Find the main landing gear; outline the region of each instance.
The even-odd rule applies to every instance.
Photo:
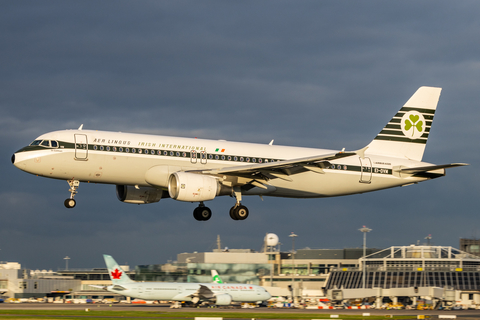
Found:
[[[211,210],[207,207],[205,206],[203,202],[200,202],[199,206],[196,208],[195,209],[193,213],[194,218],[198,221],[206,221],[210,219],[212,215],[212,214]]]
[[[64,201],[64,204],[66,208],[71,208],[75,207],[76,203],[76,202],[74,199],[75,194],[78,193],[77,189],[78,189],[80,181],[76,180],[67,180],[68,185],[69,183],[70,188],[69,190],[71,194],[69,198]]]
[[[234,195],[236,199],[236,204],[229,210],[230,216],[233,220],[244,220],[249,216],[249,211],[247,207],[241,205],[241,193],[240,189],[234,188]],[[193,214],[194,218],[198,221],[206,221],[210,219],[212,215],[211,210],[205,206],[203,202],[200,202],[199,206],[194,210]]]
[[[248,217],[249,213],[248,208],[244,206],[239,203],[238,203],[230,209],[230,217],[234,220],[244,220]]]
[[[241,193],[241,189],[238,187],[234,187],[234,192],[233,192],[236,199],[236,203],[230,210],[230,217],[234,220],[244,220],[248,217],[249,213],[248,208],[242,205],[241,204],[242,197]]]
[[[248,217],[249,213],[248,208],[244,206],[238,203],[230,209],[230,217],[234,220],[244,220]],[[201,203],[194,211],[193,214],[194,218],[198,221],[206,221],[210,219],[212,215],[211,209],[205,206]],[[65,200],[65,204],[67,207],[67,201],[75,201],[72,199]]]

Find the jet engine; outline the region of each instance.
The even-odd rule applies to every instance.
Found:
[[[218,180],[213,177],[204,175],[184,172],[176,172],[170,175],[168,185],[168,189],[170,197],[175,200],[191,202],[204,201],[213,200],[218,193],[222,188],[219,184]]]
[[[215,302],[216,305],[230,305],[232,301],[232,298],[230,294],[224,293],[225,294],[220,294],[215,296],[216,301]]]
[[[163,190],[150,187],[141,187],[137,188],[133,186],[123,185],[117,185],[116,190],[117,198],[121,201],[126,203],[139,204],[145,204],[159,202],[163,196]]]

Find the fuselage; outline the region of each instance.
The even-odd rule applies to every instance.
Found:
[[[210,298],[215,299],[215,297],[223,294],[227,294],[231,296],[231,300],[235,302],[255,302],[268,300],[271,296],[264,288],[256,285],[246,284],[226,284],[204,283],[178,283],[156,282],[133,282],[116,286],[115,285],[107,287],[108,291],[135,298],[150,300],[185,301],[192,301],[192,295],[195,295],[201,286],[205,286],[215,294]]]
[[[114,132],[83,130],[63,130],[47,133],[40,136],[30,145],[18,150],[12,157],[12,161],[16,167],[32,174],[55,179],[76,180],[86,182],[145,187],[152,186],[147,181],[146,174],[152,167],[163,166],[170,173],[181,171],[202,170],[271,162],[333,153],[333,150],[235,142],[220,140],[212,140]],[[245,195],[258,195],[299,198],[330,197],[367,192],[419,182],[443,175],[443,170],[438,174],[423,175],[401,174],[394,169],[431,165],[427,163],[401,158],[396,158],[374,154],[369,154],[367,149],[364,157],[352,156],[330,161],[330,165],[319,172],[308,171],[292,174],[288,181],[283,179],[271,179],[266,188],[255,187],[242,192]],[[168,185],[168,176],[160,187],[167,189]]]

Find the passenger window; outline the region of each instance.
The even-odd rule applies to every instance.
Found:
[[[50,145],[49,140],[45,140],[40,144],[43,146],[49,147]]]

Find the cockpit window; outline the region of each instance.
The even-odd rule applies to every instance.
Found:
[[[30,146],[34,146],[41,145],[39,144],[43,141],[41,140],[37,140],[33,141],[30,145]]]
[[[58,142],[54,140],[35,140],[29,145],[32,146],[40,146],[47,147],[58,148]]]

